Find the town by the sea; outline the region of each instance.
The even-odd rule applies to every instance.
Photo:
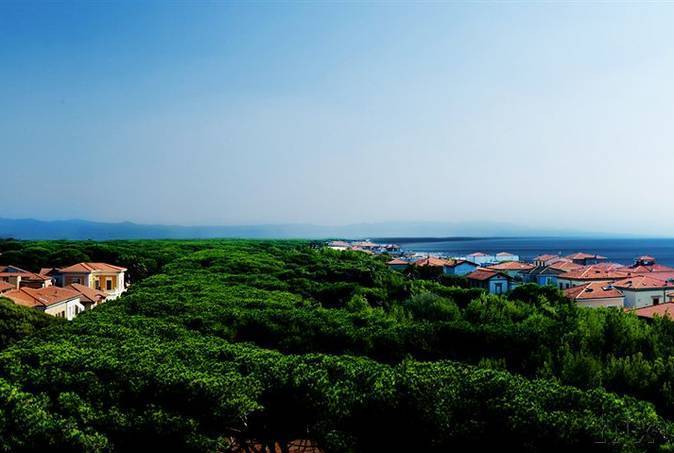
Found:
[[[394,242],[399,245],[403,251],[424,253],[443,256],[465,256],[474,252],[481,252],[491,255],[501,252],[508,252],[519,256],[522,261],[530,261],[536,256],[545,254],[566,255],[580,251],[599,254],[606,257],[608,261],[627,265],[632,264],[637,257],[644,255],[649,255],[657,258],[658,263],[674,267],[674,239],[603,239],[581,238],[458,238],[434,239],[412,238],[389,238],[380,240],[387,242]]]

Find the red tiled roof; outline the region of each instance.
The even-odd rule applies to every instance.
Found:
[[[618,289],[614,287],[607,281],[595,281],[569,288],[564,291],[565,296],[573,300],[579,301],[596,299],[615,298],[620,298],[624,297],[623,293]]]
[[[500,252],[495,255],[497,256],[515,256],[511,253],[507,252]]]
[[[668,316],[671,318],[674,318],[674,303],[668,302],[670,303],[664,303],[631,310],[636,316],[646,318],[653,318],[657,316],[663,317]]]
[[[633,273],[640,273],[661,272],[674,272],[674,268],[665,265],[657,264],[647,265],[630,266],[628,269]]]
[[[93,262],[85,263],[83,262],[60,269],[60,272],[67,273],[89,273],[98,271],[101,272],[118,272],[125,271],[128,269],[125,268],[105,263],[91,263]]]
[[[549,264],[550,268],[567,272],[579,269],[583,267],[583,266],[564,259],[560,259]]]
[[[407,265],[410,264],[406,261],[399,258],[396,258],[391,260],[386,263],[388,265]]]
[[[542,254],[544,255],[540,255],[534,258],[534,261],[548,261],[552,259],[559,258],[561,258],[557,255],[547,254]]]
[[[473,257],[484,256],[489,256],[482,252],[476,252],[468,255],[469,256]]]
[[[635,275],[615,282],[614,286],[621,289],[632,289],[636,290],[641,289],[654,289],[674,287],[672,283],[645,275]]]
[[[3,297],[9,298],[17,304],[29,307],[48,307],[52,305],[79,297],[79,293],[69,289],[52,286],[49,287],[36,289],[32,288],[25,288],[17,289],[4,293]]]
[[[622,279],[628,277],[631,273],[623,271],[620,267],[609,266],[605,265],[590,265],[566,272],[557,277],[561,279],[574,280],[613,280]]]
[[[76,283],[74,283],[66,287],[66,288],[79,293],[82,301],[89,302],[97,303],[102,300],[106,299],[107,295],[105,292]]]
[[[32,280],[41,281],[50,280],[51,277],[39,275],[29,271],[19,268],[15,266],[0,266],[0,277],[12,277],[19,276],[25,280]]]
[[[594,259],[606,259],[606,257],[600,255],[583,253],[584,252],[579,252],[566,256],[567,259],[575,260]]]
[[[446,260],[434,257],[427,257],[416,260],[413,264],[417,266],[443,267],[450,264],[450,262]]]
[[[508,278],[507,276],[500,272],[491,269],[483,268],[479,268],[466,275],[466,278],[473,280],[478,280],[483,281],[488,280],[496,276],[499,276]]]
[[[655,258],[651,256],[645,255],[638,257],[638,260],[643,261],[655,261]]]
[[[16,288],[16,286],[12,284],[6,282],[0,281],[0,293],[6,292],[8,291]]]
[[[529,270],[534,268],[535,266],[531,264],[527,263],[520,262],[514,261],[508,261],[488,266],[488,269],[504,271],[513,270]]]

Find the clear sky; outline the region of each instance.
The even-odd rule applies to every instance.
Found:
[[[492,221],[544,227],[671,235],[674,231],[674,4],[538,3],[367,3],[43,2],[0,2],[0,163],[3,192],[0,198],[0,216],[190,224],[314,223],[327,225],[387,221]]]

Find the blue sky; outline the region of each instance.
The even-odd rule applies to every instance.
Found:
[[[0,200],[0,217],[71,218],[152,223],[211,224],[295,223],[336,224],[391,221],[490,221],[591,231],[667,234],[674,230],[674,211],[667,209],[674,182],[674,21],[674,4],[550,3],[347,3],[75,2],[0,2],[0,149],[4,195]]]

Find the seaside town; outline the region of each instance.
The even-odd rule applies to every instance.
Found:
[[[329,241],[326,246],[335,250],[351,250],[374,254],[389,254],[393,258],[386,263],[392,270],[405,271],[412,267],[430,267],[438,269],[438,273],[464,277],[470,287],[482,288],[492,294],[504,294],[526,283],[554,286],[562,290],[566,297],[584,307],[615,307],[624,309],[644,318],[668,315],[674,317],[674,268],[657,263],[656,258],[644,255],[635,258],[631,265],[609,262],[607,258],[598,254],[579,252],[564,256],[551,254],[538,255],[528,262],[521,260],[519,256],[505,251],[491,255],[479,251],[463,256],[439,256],[402,250],[400,246],[393,244],[378,244],[368,241]]]
[[[43,268],[37,274],[15,266],[0,266],[0,296],[8,299],[19,305],[44,311],[47,314],[71,320],[83,311],[92,309],[105,301],[116,299],[126,290],[125,273],[127,269],[106,263],[83,262],[60,268]]]

